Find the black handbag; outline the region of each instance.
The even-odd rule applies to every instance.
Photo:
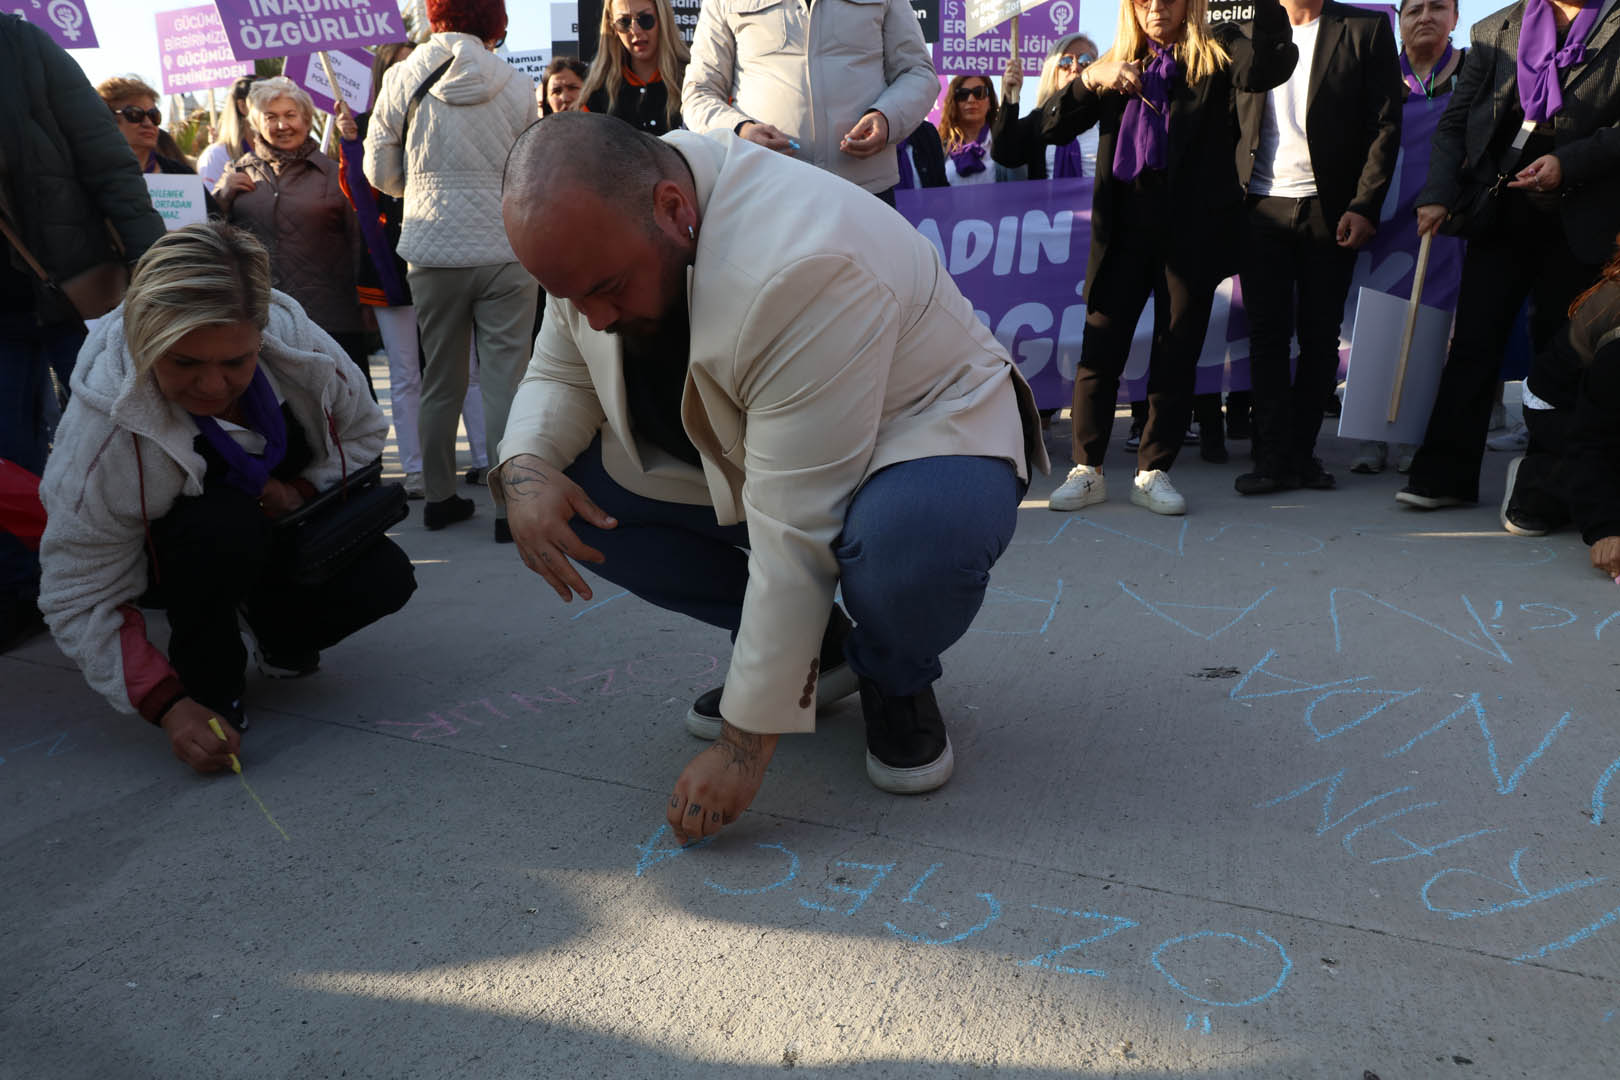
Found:
[[[350,475],[274,523],[276,556],[282,579],[300,585],[321,585],[351,564],[392,527],[409,514],[403,485],[382,482],[380,460]]]

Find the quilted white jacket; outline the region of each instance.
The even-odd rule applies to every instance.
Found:
[[[437,33],[387,72],[372,112],[364,148],[364,172],[372,185],[390,195],[404,198],[404,218],[398,254],[410,264],[429,267],[481,266],[516,261],[504,230],[501,209],[501,181],[507,154],[519,134],[537,119],[532,83],[471,34]],[[448,59],[453,62],[421,101],[402,141],[401,133],[409,100],[421,84]]]

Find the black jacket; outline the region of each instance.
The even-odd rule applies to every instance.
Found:
[[[1580,364],[1578,396],[1575,405],[1575,427],[1571,442],[1569,468],[1572,514],[1586,544],[1620,534],[1620,312],[1620,281],[1610,280],[1580,306],[1564,334]],[[1534,371],[1530,382],[1538,397],[1542,394]]]
[[[1231,56],[1230,64],[1192,87],[1179,75],[1170,91],[1167,172],[1170,211],[1176,216],[1171,231],[1180,252],[1199,260],[1213,282],[1234,271],[1243,194],[1233,162],[1234,126],[1230,108],[1234,91],[1252,91],[1258,96],[1289,78],[1298,54],[1290,39],[1286,14],[1274,0],[1258,0],[1250,37],[1230,21],[1216,24],[1211,31]],[[1087,296],[1113,237],[1113,208],[1116,186],[1111,164],[1128,96],[1110,91],[1095,93],[1076,78],[1063,93],[1054,94],[1040,110],[1039,144],[1068,142],[1095,124],[1100,127],[1091,224],[1091,245],[1086,276]]]
[[[1019,117],[1017,104],[1002,101],[991,127],[991,156],[994,161],[1009,168],[1027,168],[1027,179],[1042,180],[1049,178],[1045,150],[1049,143],[1041,136],[1046,117],[1042,111],[1036,111]],[[1056,146],[1069,140],[1060,140]]]
[[[640,86],[628,82],[620,88],[613,108],[609,110],[607,89],[598,89],[585,102],[585,111],[614,116],[649,134],[660,136],[682,123],[678,111],[672,124],[666,116],[667,90],[662,79]]]
[[[903,142],[902,153],[909,149],[915,176],[915,185],[919,188],[949,187],[942,141],[935,126],[924,119]]]
[[[1569,247],[1583,262],[1602,263],[1610,256],[1620,224],[1620,4],[1615,4],[1592,30],[1586,42],[1587,61],[1562,73],[1563,108],[1551,119],[1554,151],[1562,167],[1561,214]],[[1419,205],[1441,205],[1456,211],[1466,184],[1493,181],[1524,115],[1518,100],[1516,54],[1525,5],[1522,1],[1476,22],[1458,86],[1438,126],[1432,146],[1427,182],[1417,201]]]
[[[1400,148],[1402,74],[1388,15],[1326,0],[1320,15],[1314,58],[1300,57],[1300,64],[1311,63],[1307,105],[1307,139],[1321,207],[1330,228],[1348,209],[1376,224],[1393,176]],[[1266,102],[1265,92],[1238,92],[1237,111],[1242,133],[1237,149],[1237,175],[1246,188],[1251,179]]]
[[[76,63],[40,29],[12,14],[0,15],[0,100],[6,101],[10,114],[0,126],[0,210],[11,220],[31,252],[57,280],[69,278],[100,263],[119,258],[132,264],[165,230],[163,220],[153,207],[138,165],[113,116]],[[77,318],[65,300],[38,287],[36,314],[46,324]],[[123,254],[117,254],[109,237],[109,227],[122,244]],[[14,266],[23,265],[15,253],[6,251]]]

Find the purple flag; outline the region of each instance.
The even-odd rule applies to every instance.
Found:
[[[15,5],[8,5],[15,13],[43,29],[64,49],[91,49],[99,46],[84,0],[23,0]]]
[[[235,60],[217,10],[211,3],[158,13],[156,17],[158,39],[162,63],[162,88],[165,93],[176,94],[230,85],[237,77],[254,74],[251,62]]]
[[[405,41],[406,35],[402,18],[393,0],[345,0],[343,6],[313,3],[308,0],[217,0],[216,5],[235,57],[240,60],[268,57],[298,56],[318,51]],[[329,7],[334,10],[315,13],[312,9]]]

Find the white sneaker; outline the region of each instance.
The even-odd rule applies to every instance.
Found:
[[[1486,440],[1486,444],[1489,449],[1495,451],[1521,451],[1528,448],[1528,429],[1522,422],[1512,427],[1489,436]]]
[[[1056,511],[1073,511],[1105,501],[1107,496],[1106,479],[1097,468],[1086,465],[1076,465],[1071,469],[1063,483],[1049,497],[1049,509]]]
[[[1158,469],[1137,473],[1133,480],[1130,502],[1160,515],[1180,515],[1186,513],[1186,500],[1172,485],[1166,472]]]
[[[425,489],[423,476],[421,472],[407,473],[403,485],[407,499],[425,499]]]

